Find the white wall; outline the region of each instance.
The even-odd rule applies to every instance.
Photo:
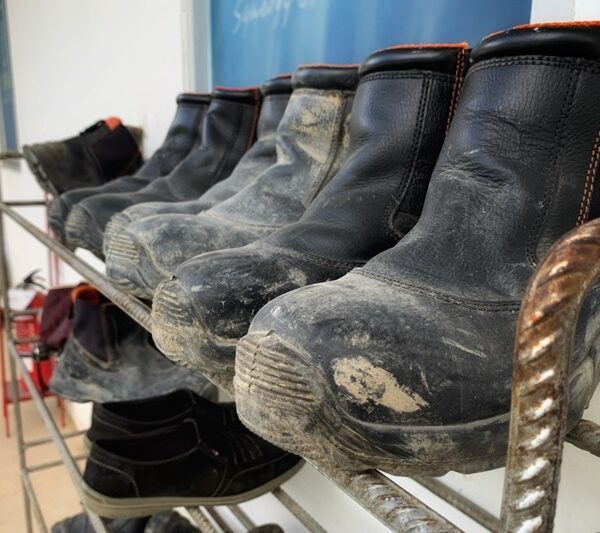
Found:
[[[189,13],[192,0],[7,0],[19,138],[24,143],[69,136],[99,118],[108,115],[120,115],[126,122],[144,127],[146,131],[146,152],[151,153],[159,144],[172,116],[175,96],[189,81],[210,79],[207,73],[188,72],[188,62],[209,65],[200,56],[208,50],[190,50],[191,43],[203,41],[187,34],[190,24],[181,13]],[[556,531],[600,532],[600,517],[594,503],[600,501],[600,461],[567,445],[558,511]],[[307,467],[286,485],[286,490],[330,531],[349,533],[386,531],[384,527],[311,468]],[[493,513],[499,514],[503,469],[471,476],[449,474],[443,480]],[[533,0],[532,15],[533,21],[600,18],[600,3],[596,0]],[[45,264],[45,251],[11,224],[7,230],[10,266],[15,278],[21,277],[35,266]],[[258,523],[278,522],[288,533],[303,530],[271,495],[242,505]],[[40,197],[39,189],[25,167],[17,171],[4,168],[3,188],[6,198],[19,199]],[[399,481],[470,533],[483,530],[408,480]],[[587,417],[600,422],[600,397],[597,393]],[[39,209],[33,218],[41,225],[44,219]],[[83,419],[86,413],[75,410],[72,414]],[[72,281],[73,274],[64,277]]]

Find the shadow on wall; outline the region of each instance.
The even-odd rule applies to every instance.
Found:
[[[402,43],[453,42],[467,41],[472,46],[489,33],[530,21],[531,0],[254,0],[211,0],[211,19],[213,80],[216,85],[240,86],[259,83],[276,74],[292,71],[301,63],[359,63],[370,53],[379,48]]]

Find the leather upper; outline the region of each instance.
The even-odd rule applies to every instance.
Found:
[[[283,74],[265,81],[261,86],[261,92],[263,97],[274,94],[287,94],[291,93],[293,89],[292,84],[292,74]]]
[[[260,107],[260,93],[259,89],[239,90],[220,89],[214,91],[202,128],[202,143],[177,165],[169,175],[156,179],[142,189],[130,194],[122,194],[98,195],[84,200],[76,206],[86,211],[101,233],[112,215],[133,204],[158,200],[165,201],[180,201],[198,197],[216,183],[228,176],[244,153],[254,142],[256,125]],[[90,249],[102,250],[101,234],[90,235]],[[67,220],[67,237],[69,237],[69,224]]]
[[[358,82],[358,65],[333,65],[303,65],[298,68],[293,75],[292,81],[294,88],[299,88],[304,87],[309,88],[329,90],[345,90],[354,91]]]
[[[468,46],[464,43],[444,45],[405,45],[395,46],[376,51],[367,57],[360,67],[360,73],[361,77],[373,72],[391,70],[403,70],[414,69],[440,72],[454,76],[458,73],[462,75],[461,69],[465,66],[460,63],[464,62]]]
[[[471,56],[471,61],[475,63],[486,59],[513,56],[525,56],[529,55],[561,57],[569,57],[593,60],[600,58],[600,44],[598,40],[599,22],[567,23],[546,23],[534,24],[515,28],[493,34],[483,39],[480,45],[475,48]]]
[[[162,144],[144,165],[135,174],[144,178],[156,178],[168,174],[189,152],[194,146],[200,142],[201,129],[200,127],[210,103],[210,95],[182,93],[177,98],[177,110]],[[111,192],[108,187],[105,192]]]

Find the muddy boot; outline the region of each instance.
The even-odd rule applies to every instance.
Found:
[[[189,152],[199,140],[202,122],[210,101],[210,95],[181,93],[177,98],[177,109],[173,120],[162,145],[145,164],[140,167],[133,175],[120,177],[106,184],[95,187],[87,187],[71,190],[55,198],[49,207],[49,224],[54,233],[61,241],[65,241],[65,222],[73,206],[84,199],[99,194],[113,192],[128,192],[137,190],[145,186],[155,178],[168,174]]]
[[[442,145],[462,79],[467,54],[464,45],[450,46],[397,47],[376,52],[367,58],[361,67],[361,77],[352,111],[349,154],[341,170],[320,193],[299,221],[247,246],[196,256],[176,269],[176,279],[167,283],[163,289],[177,295],[180,312],[177,332],[179,357],[185,357],[185,365],[200,369],[225,386],[231,387],[236,343],[246,332],[255,313],[272,298],[299,287],[340,277],[356,266],[362,265],[374,255],[393,246],[414,224],[419,217],[430,177]],[[163,333],[157,324],[171,319],[163,317],[164,305],[158,294],[154,314],[159,317],[153,326],[157,341],[164,347]]]
[[[104,229],[111,216],[134,204],[153,201],[169,201],[174,202],[196,199],[213,185],[228,176],[242,156],[254,142],[258,115],[260,108],[260,92],[259,88],[235,89],[216,88],[213,92],[210,105],[203,124],[201,145],[190,152],[186,158],[178,164],[169,175],[156,179],[142,189],[132,193],[117,193],[97,195],[86,199],[74,206],[66,222],[66,241],[72,246],[85,248],[102,258],[102,243]]]
[[[77,136],[63,140],[22,146],[23,155],[41,188],[55,197],[64,192],[81,187],[101,185],[119,176],[133,172],[140,166],[142,159],[139,145],[142,135],[140,128],[126,128],[116,116],[95,123]]]
[[[240,160],[230,176],[212,187],[198,199],[182,202],[151,202],[134,205],[113,216],[107,225],[104,234],[104,254],[108,257],[108,250],[113,237],[120,234],[132,222],[149,216],[174,213],[185,214],[197,214],[232,196],[276,161],[275,136],[276,130],[287,105],[291,92],[291,75],[283,75],[265,82],[261,87],[262,103],[257,128],[257,140]]]
[[[94,288],[88,285],[76,288],[72,293],[73,305],[73,329],[59,358],[50,383],[50,388],[59,395],[77,402],[93,401],[99,403],[140,399],[168,393],[175,390],[185,388],[212,400],[216,399],[217,392],[215,387],[199,373],[176,366],[166,359],[151,343],[148,332],[115,305],[108,301]]]
[[[398,475],[440,476],[451,470],[467,473],[499,467],[504,464],[510,411],[513,341],[520,304],[527,284],[537,265],[558,238],[600,212],[597,180],[600,119],[600,25],[537,25],[508,30],[488,37],[473,51],[458,106],[430,183],[422,214],[414,228],[396,245],[340,279],[295,290],[271,301],[256,314],[248,333],[237,346],[235,388],[239,416],[255,432],[282,447],[338,468],[376,468]],[[582,310],[573,352],[569,428],[579,419],[600,377],[597,355],[600,327],[600,298],[597,291],[591,293]]]
[[[236,195],[208,210],[197,215],[164,215],[143,219],[132,224],[119,237],[119,253],[111,254],[107,269],[114,281],[138,295],[152,296],[152,291],[160,281],[169,277],[180,263],[197,254],[217,249],[243,245],[271,233],[281,227],[297,220],[317,193],[339,169],[347,148],[348,139],[347,124],[358,77],[357,67],[307,67],[299,68],[293,77],[294,90],[277,132],[277,162]]]

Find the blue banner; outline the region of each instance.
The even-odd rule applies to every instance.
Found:
[[[307,63],[360,63],[368,54],[377,49],[401,43],[467,42],[474,47],[486,34],[530,21],[531,0],[211,0],[211,16],[213,80],[216,85],[240,86],[259,83],[267,78],[280,73],[293,71],[297,65]]]

